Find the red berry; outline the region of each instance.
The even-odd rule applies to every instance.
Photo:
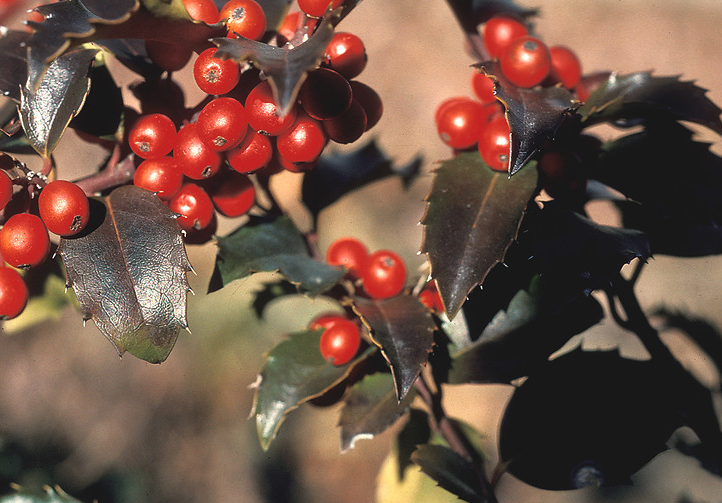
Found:
[[[443,304],[435,280],[426,285],[418,295],[419,300],[430,309],[437,312],[443,312],[444,310]]]
[[[185,175],[190,178],[197,180],[205,179],[214,175],[219,171],[222,161],[219,153],[210,148],[200,137],[200,129],[197,123],[189,123],[182,127],[178,134],[177,142],[173,153],[173,157],[176,162],[178,168]]]
[[[273,155],[273,146],[268,136],[259,133],[255,131],[250,131],[239,145],[226,153],[226,158],[231,167],[240,173],[252,173],[267,166],[271,160]]]
[[[315,161],[321,154],[328,141],[328,138],[320,122],[304,113],[298,113],[294,123],[290,128],[279,135],[276,144],[279,154],[286,160],[293,163],[307,163]]]
[[[24,213],[14,215],[8,219],[0,231],[0,254],[9,265],[20,268],[27,268],[39,265],[45,260],[50,250],[50,242],[47,228],[41,219],[36,215]]]
[[[178,222],[181,228],[187,231],[198,230],[202,230],[210,224],[214,216],[214,209],[212,201],[204,189],[192,182],[184,184],[176,195],[169,201],[169,208],[179,215]]]
[[[0,209],[4,208],[13,196],[13,189],[12,182],[8,174],[4,171],[0,171]]]
[[[177,166],[175,159],[171,157],[163,157],[158,159],[146,160],[138,166],[134,175],[134,185],[145,189],[155,193],[161,199],[167,201],[171,199],[179,190],[183,181],[183,175]]]
[[[337,366],[344,365],[350,362],[357,353],[360,346],[360,331],[357,325],[352,320],[339,320],[324,331],[320,339],[320,351],[323,358],[332,364]]]
[[[478,71],[473,73],[471,81],[472,88],[476,96],[482,104],[495,103],[497,102],[494,92],[495,86],[494,81],[481,71]]]
[[[314,17],[321,17],[324,15],[330,4],[330,8],[334,9],[343,4],[343,0],[298,0],[298,5],[301,10],[308,15]]]
[[[254,0],[231,0],[224,5],[220,11],[220,18],[227,20],[227,29],[231,38],[236,38],[240,36],[253,40],[260,40],[266,31],[267,25],[266,17],[263,9],[259,3]]]
[[[406,281],[406,267],[401,257],[392,251],[384,250],[379,250],[369,255],[361,270],[361,277],[364,289],[369,296],[375,299],[384,299],[397,295],[402,291]]]
[[[209,48],[200,53],[194,64],[193,72],[195,81],[199,88],[204,92],[210,95],[220,95],[225,94],[231,91],[239,81],[240,77],[240,72],[239,65],[231,60],[223,60],[214,56],[217,50],[216,48]]]
[[[481,133],[486,126],[490,112],[487,108],[479,102],[470,98],[460,98],[440,105],[436,123],[439,136],[445,144],[456,149],[465,149],[475,145]]]
[[[85,228],[90,218],[89,203],[87,196],[79,186],[72,182],[64,180],[55,180],[46,185],[42,190],[38,199],[38,205],[40,217],[49,231],[62,236],[70,236],[76,234]]]
[[[368,121],[364,108],[355,99],[351,101],[351,105],[347,110],[337,117],[323,121],[323,127],[329,139],[340,144],[347,144],[352,143],[359,139],[367,129]]]
[[[275,102],[269,81],[263,81],[254,88],[249,94],[245,103],[245,108],[249,124],[254,129],[259,132],[273,136],[277,135],[291,127],[295,120],[296,114],[296,108],[292,107],[286,115],[281,115],[281,111],[279,107]]]
[[[301,11],[295,11],[287,14],[281,24],[277,29],[278,33],[285,41],[289,41],[293,39],[295,35],[296,31],[299,27],[301,20]]]
[[[243,105],[236,99],[228,97],[220,97],[209,102],[200,112],[197,119],[199,135],[201,139],[207,146],[216,151],[227,151],[239,144],[246,134],[248,123]]]
[[[575,53],[569,48],[562,46],[554,46],[549,48],[551,59],[551,76],[557,81],[561,82],[563,87],[569,89],[573,89],[577,84],[581,77],[581,64]]]
[[[195,20],[199,20],[209,24],[216,24],[219,20],[219,11],[213,0],[183,0],[183,3],[191,18]]]
[[[169,153],[173,148],[175,144],[177,134],[175,126],[172,121],[168,116],[158,113],[154,113],[142,116],[134,123],[129,133],[129,145],[132,151],[137,155],[145,159],[149,159],[162,157]]]
[[[336,240],[328,248],[326,254],[326,262],[332,265],[341,266],[347,269],[347,274],[354,278],[359,278],[361,270],[367,259],[369,254],[365,245],[360,241],[351,237],[345,237]]]
[[[507,79],[514,85],[524,88],[531,88],[541,83],[549,74],[551,70],[551,55],[546,45],[540,39],[530,36],[514,39],[506,48],[499,61],[502,72]]]
[[[215,207],[220,213],[227,217],[237,217],[246,214],[253,206],[255,202],[255,187],[251,181],[246,175],[233,171],[227,171],[214,179],[214,181],[209,188],[208,192]]]
[[[381,98],[375,90],[366,84],[356,81],[349,81],[353,92],[353,99],[361,105],[364,110],[367,119],[366,132],[377,124],[383,115],[383,104]]]
[[[326,68],[318,68],[308,73],[306,79],[299,90],[299,99],[304,109],[311,117],[321,120],[337,117],[350,106],[353,95],[352,88],[347,79],[336,71]]]
[[[14,269],[7,267],[0,267],[0,318],[5,319],[11,319],[17,317],[24,309],[27,303],[29,294],[26,284],[20,274]]]
[[[492,120],[484,130],[478,140],[478,149],[482,158],[491,169],[497,171],[507,171],[508,167],[510,150],[510,130],[505,117],[501,116]]]
[[[340,321],[345,321],[348,319],[346,317],[335,313],[330,313],[328,314],[321,314],[315,317],[310,321],[308,326],[309,330],[327,329],[328,328]]]
[[[512,17],[500,15],[489,19],[484,26],[483,35],[483,40],[489,54],[493,59],[501,56],[508,45],[514,40],[528,34],[527,28],[520,22]]]
[[[330,68],[336,71],[348,79],[351,79],[359,75],[365,67],[367,62],[367,57],[364,44],[360,38],[352,33],[344,32],[337,32],[327,46],[325,54],[326,62]]]

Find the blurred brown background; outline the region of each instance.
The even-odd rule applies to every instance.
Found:
[[[79,497],[85,489],[107,490],[109,502],[280,502],[373,501],[375,477],[392,438],[390,434],[358,443],[352,452],[340,456],[336,425],[338,410],[304,407],[290,416],[268,453],[259,449],[253,421],[247,419],[252,401],[251,385],[261,365],[260,355],[285,333],[302,328],[313,314],[329,306],[324,301],[286,300],[271,306],[266,322],[259,322],[248,309],[249,295],[266,276],[233,283],[222,291],[205,296],[215,252],[212,243],[188,250],[198,275],[189,279],[197,295],[189,298],[189,319],[193,335],[182,334],[169,360],[157,367],[128,356],[121,359],[91,322],[83,329],[80,315],[68,307],[57,320],[22,331],[22,317],[0,335],[0,442],[7,452],[31,453],[22,483],[57,483]],[[356,33],[365,41],[370,63],[359,79],[377,89],[385,102],[385,115],[372,134],[394,159],[402,163],[422,153],[427,171],[451,153],[437,138],[432,115],[437,104],[453,95],[470,95],[471,60],[452,15],[442,0],[364,0],[339,28]],[[549,0],[525,5],[541,8],[536,31],[550,44],[567,44],[578,53],[585,71],[610,69],[621,73],[652,69],[661,74],[680,74],[710,89],[710,98],[722,103],[722,75],[720,71],[722,4],[716,0],[660,1],[626,0]],[[394,182],[379,183],[345,199],[322,215],[320,240],[323,248],[340,235],[351,234],[364,238],[371,249],[395,249],[416,266],[423,262],[416,254],[421,238],[420,220],[429,183],[428,175],[404,194]],[[694,462],[670,453],[661,455],[635,479],[635,488],[554,493],[531,489],[507,476],[501,482],[498,498],[502,501],[675,501],[680,492],[696,493],[702,501],[720,501],[722,483],[704,474]],[[639,286],[645,307],[660,304],[682,307],[722,325],[721,309],[722,260],[715,258],[675,260],[657,256],[648,266]],[[501,386],[451,388],[446,395],[449,411],[477,425],[492,456],[499,416],[510,390]],[[69,139],[56,151],[62,177],[69,178],[94,166],[87,159],[99,153],[95,148]],[[631,355],[640,350],[608,322],[612,332],[603,344],[621,343]],[[0,476],[21,464],[20,454],[0,459]],[[687,346],[686,358],[693,365],[703,365],[703,356]],[[287,176],[282,179],[289,193],[299,177]],[[119,69],[119,82],[126,87],[133,78]],[[188,86],[187,99],[190,104],[201,97]],[[602,344],[590,335],[588,347]],[[703,131],[704,138],[719,143],[718,139]]]

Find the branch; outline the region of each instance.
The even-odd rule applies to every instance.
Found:
[[[85,193],[89,196],[132,181],[136,169],[134,157],[134,154],[130,154],[120,161],[121,151],[120,144],[116,144],[113,150],[110,158],[105,168],[98,173],[89,176],[75,181],[76,184],[83,189]]]

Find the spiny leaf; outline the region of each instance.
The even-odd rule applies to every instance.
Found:
[[[25,45],[30,37],[30,33],[25,31],[10,30],[4,27],[0,29],[0,66],[3,70],[0,74],[0,93],[20,103],[21,96],[20,95],[21,87],[26,83],[27,77],[27,49]]]
[[[327,390],[347,377],[353,365],[335,366],[324,359],[320,353],[319,346],[322,330],[312,331],[308,330],[289,335],[270,350],[266,357],[264,365],[259,377],[254,400],[254,412],[260,443],[265,451],[275,437],[286,415],[303,403],[315,397],[320,396]]]
[[[505,115],[510,128],[510,143],[509,176],[513,175],[523,168],[547,142],[553,138],[557,130],[564,121],[580,104],[569,91],[559,86],[530,89],[520,88],[508,82],[504,77],[498,62],[494,61],[481,64],[483,71],[495,81],[495,95],[504,105],[506,110]]]
[[[436,327],[429,310],[415,298],[406,294],[382,300],[371,300],[360,298],[353,298],[353,308],[369,328],[374,343],[379,346],[384,357],[388,361],[394,380],[397,398],[400,403],[405,397],[427,361],[433,345],[433,333]]]
[[[314,215],[318,215],[324,208],[332,204],[344,195],[367,184],[385,177],[392,176],[399,176],[406,187],[420,172],[422,160],[419,156],[404,166],[396,166],[386,154],[382,152],[375,141],[371,141],[365,145],[350,152],[337,152],[323,155],[319,160],[315,168],[305,175],[302,184],[302,200],[308,208]]]
[[[91,199],[91,221],[81,235],[61,239],[58,251],[64,262],[68,286],[74,289],[85,319],[92,319],[101,331],[114,345],[121,356],[125,351],[152,363],[159,363],[165,360],[175,344],[180,328],[187,328],[186,313],[186,296],[189,289],[186,273],[191,268],[186,255],[179,227],[172,212],[152,193],[134,186],[120,186],[102,201]]]
[[[500,432],[500,452],[502,461],[509,462],[509,471],[528,484],[545,489],[558,490],[577,488],[586,485],[613,485],[629,483],[629,477],[660,452],[666,449],[666,442],[672,432],[683,423],[676,409],[676,398],[681,394],[677,384],[652,361],[641,361],[622,358],[617,351],[584,352],[578,349],[553,360],[532,375],[516,390],[505,411]]]
[[[422,249],[428,256],[433,277],[435,278],[449,318],[454,318],[471,290],[482,282],[494,265],[502,261],[507,248],[515,238],[526,206],[537,187],[537,170],[528,168],[509,180],[505,174],[493,171],[485,165],[477,153],[468,152],[444,162],[436,172],[431,191],[427,197],[428,207],[422,221],[424,228],[424,240]]]
[[[93,49],[85,49],[79,51],[71,52],[54,60],[49,66],[35,90],[25,87],[21,92],[20,116],[26,136],[35,150],[45,158],[49,158],[71,120],[75,117],[82,106],[90,88],[88,69],[97,52]]]
[[[256,272],[273,272],[278,271],[299,288],[300,292],[316,295],[324,292],[336,284],[343,276],[344,270],[313,259],[310,255],[303,237],[290,219],[286,216],[272,219],[253,217],[249,221],[231,234],[217,240],[218,250],[216,261],[216,267],[224,286],[236,279],[244,278]],[[213,289],[219,285],[212,285]]]
[[[604,121],[625,120],[633,125],[636,119],[647,118],[652,120],[661,115],[666,115],[675,119],[699,123],[722,135],[722,122],[720,118],[721,109],[706,96],[707,90],[697,86],[693,81],[682,81],[679,76],[654,76],[649,72],[639,72],[626,75],[611,74],[604,84],[598,88],[578,111],[583,120],[592,124]]]
[[[489,500],[483,496],[483,491],[479,480],[479,476],[473,464],[446,446],[430,444],[426,444],[418,447],[411,457],[412,461],[443,488],[456,495],[464,501],[472,503],[481,503]]]
[[[294,105],[298,91],[308,72],[318,67],[324,54],[326,47],[333,37],[335,24],[339,21],[340,8],[326,14],[311,37],[299,45],[294,47],[288,44],[281,48],[241,37],[234,39],[226,37],[212,39],[218,47],[217,56],[224,59],[231,59],[238,62],[243,61],[250,61],[267,77],[273,91],[275,100],[284,115]]]
[[[339,421],[341,429],[341,451],[345,452],[353,448],[357,440],[371,438],[385,431],[407,412],[414,394],[409,392],[401,403],[397,400],[392,375],[385,373],[377,373],[368,376],[353,386],[344,399],[344,406]]]

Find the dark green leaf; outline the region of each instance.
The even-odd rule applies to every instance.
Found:
[[[471,33],[477,33],[478,25],[485,22],[492,17],[499,14],[508,14],[520,17],[528,17],[536,14],[538,10],[525,8],[519,5],[512,0],[452,0],[448,2],[452,9],[457,19],[461,24],[465,31]]]
[[[250,221],[229,235],[217,239],[218,250],[216,265],[224,286],[236,279],[244,278],[256,272],[273,272],[278,271],[299,288],[301,292],[316,295],[324,292],[336,284],[344,275],[343,269],[315,260],[310,256],[303,237],[290,219],[286,217],[271,219],[252,217]]]
[[[427,198],[428,206],[422,222],[424,226],[424,241],[422,249],[428,256],[432,271],[450,318],[454,317],[461,307],[470,291],[482,282],[494,265],[502,261],[507,249],[515,238],[526,206],[536,189],[537,173],[536,169],[526,169],[510,180],[505,174],[493,171],[485,165],[477,153],[463,153],[445,162],[436,172],[431,192]]]
[[[472,503],[481,503],[489,500],[484,497],[478,474],[473,464],[449,448],[441,445],[426,444],[420,446],[411,456],[412,461],[419,466],[428,475],[432,478],[443,488],[456,495],[464,501]]]
[[[397,399],[392,375],[385,373],[377,373],[368,376],[353,386],[344,399],[344,406],[339,421],[341,429],[341,451],[345,452],[353,448],[358,439],[370,439],[385,431],[407,412],[414,394],[409,392],[400,403]]]
[[[114,345],[121,356],[125,351],[152,363],[159,363],[165,360],[175,344],[180,328],[187,328],[186,313],[186,296],[189,288],[185,273],[191,269],[186,255],[179,227],[172,212],[151,192],[132,186],[120,186],[102,201],[91,199],[91,221],[83,232],[77,236],[61,239],[58,251],[64,262],[68,286],[74,289],[85,319],[92,319],[101,331]]]
[[[411,456],[418,446],[429,442],[432,432],[429,423],[430,418],[426,412],[412,407],[409,412],[407,421],[402,430],[397,434],[394,447],[397,455],[398,469],[398,476],[399,480],[403,479],[407,467],[412,466]]]
[[[36,90],[23,88],[21,94],[20,115],[26,136],[37,152],[45,158],[49,158],[68,125],[82,107],[90,88],[89,67],[98,50],[85,49],[79,51],[71,52],[56,59],[49,65]]]
[[[371,300],[360,298],[353,298],[353,307],[371,331],[371,336],[375,344],[380,347],[384,357],[389,363],[395,384],[397,399],[400,403],[404,399],[422,369],[426,364],[433,345],[433,335],[436,325],[428,309],[413,296],[401,295],[383,300]]]
[[[323,155],[313,170],[305,174],[302,184],[302,200],[311,212],[315,215],[344,195],[367,184],[388,176],[399,176],[406,187],[419,174],[422,162],[420,156],[403,166],[395,166],[389,158],[379,148],[374,140],[357,149],[346,153],[337,152]]]
[[[52,488],[45,486],[43,494],[17,487],[15,493],[0,497],[0,503],[81,503],[80,501],[70,496],[58,487]]]
[[[268,448],[278,431],[286,415],[303,403],[317,396],[341,381],[348,375],[352,365],[334,366],[322,357],[319,347],[322,330],[301,332],[290,335],[275,346],[268,353],[258,381],[254,402],[254,411],[260,443],[264,450]]]
[[[558,490],[593,485],[613,485],[630,483],[629,477],[660,452],[666,449],[665,444],[671,433],[683,423],[675,410],[673,381],[653,362],[624,359],[615,351],[584,352],[578,349],[552,361],[530,376],[514,394],[505,411],[500,431],[500,452],[502,460],[509,463],[509,471],[528,484],[545,489]]]
[[[286,281],[282,280],[281,281],[265,282],[259,291],[254,292],[254,299],[252,305],[253,310],[259,318],[263,318],[266,307],[273,301],[281,297],[298,294],[298,288],[294,285]]]
[[[108,70],[107,66],[102,59],[96,58],[95,63],[90,70],[90,89],[80,113],[76,115],[70,123],[71,128],[99,137],[114,137],[120,125],[124,110],[122,93]]]
[[[626,75],[611,74],[605,83],[592,94],[589,99],[579,110],[583,120],[592,123],[603,121],[627,121],[633,124],[637,119],[644,118],[653,120],[661,115],[667,116],[678,120],[684,120],[700,124],[722,134],[722,122],[720,118],[721,109],[706,96],[707,90],[697,86],[691,81],[682,81],[679,76],[656,77],[649,72],[638,72]]]
[[[25,45],[30,37],[30,33],[26,31],[8,30],[0,32],[0,66],[3,70],[0,73],[0,93],[20,103],[21,96],[20,95],[21,87],[25,85],[27,78],[27,48]]]
[[[580,104],[569,91],[559,86],[546,87],[531,89],[520,88],[510,83],[505,79],[497,62],[485,62],[481,69],[495,81],[495,92],[497,99],[503,103],[506,109],[505,113],[510,129],[510,147],[509,176],[513,175],[523,168],[554,136],[560,126]]]

